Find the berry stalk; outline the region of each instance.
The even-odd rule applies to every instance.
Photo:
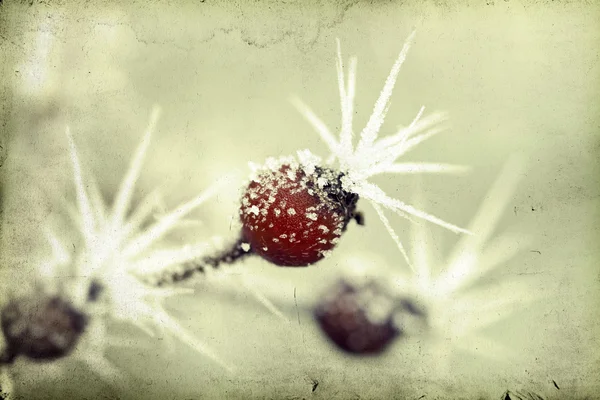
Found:
[[[239,239],[231,245],[222,250],[216,252],[212,255],[205,256],[196,261],[177,266],[177,269],[164,271],[153,279],[151,278],[143,278],[151,285],[160,287],[165,285],[178,283],[191,278],[197,274],[205,274],[208,269],[217,269],[224,264],[232,264],[245,258],[253,254],[252,250],[243,239]]]

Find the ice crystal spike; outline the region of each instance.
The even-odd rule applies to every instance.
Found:
[[[387,78],[365,127],[360,133],[360,138],[355,147],[353,143],[354,130],[353,125],[354,102],[356,83],[356,57],[351,57],[347,74],[345,74],[340,43],[337,39],[337,60],[336,65],[341,111],[341,129],[338,140],[323,121],[305,104],[295,96],[290,100],[314,128],[329,148],[330,154],[326,164],[343,174],[342,186],[344,190],[366,199],[375,207],[378,214],[407,261],[409,261],[404,249],[383,213],[384,208],[406,218],[414,217],[423,219],[457,233],[472,233],[467,230],[457,226],[391,197],[368,179],[378,174],[421,174],[426,173],[461,174],[468,171],[468,167],[432,162],[403,163],[396,160],[424,141],[443,131],[445,127],[444,122],[447,118],[444,113],[436,113],[423,117],[424,107],[420,109],[413,121],[407,127],[400,127],[395,134],[380,139],[379,133],[389,109],[391,96],[399,73],[417,32],[413,31],[406,40]],[[306,150],[298,153],[300,161],[310,158],[313,164],[320,164],[320,159]]]
[[[466,286],[479,277],[483,268],[484,272],[494,266],[488,263],[481,265],[482,258],[478,256],[497,225],[513,193],[513,188],[517,186],[523,166],[520,160],[513,158],[504,167],[504,169],[489,191],[470,225],[470,229],[475,235],[462,238],[451,255],[445,274],[438,281],[443,283],[446,292],[451,292]],[[494,247],[489,250],[494,252]],[[483,259],[487,261],[488,257]]]

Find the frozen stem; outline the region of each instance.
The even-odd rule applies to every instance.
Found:
[[[217,251],[212,255],[205,256],[196,261],[194,261],[178,266],[177,270],[164,271],[152,284],[156,286],[163,286],[169,284],[177,283],[191,278],[197,274],[205,274],[208,269],[217,269],[224,264],[232,264],[254,253],[247,246],[244,240],[239,239],[223,250]]]

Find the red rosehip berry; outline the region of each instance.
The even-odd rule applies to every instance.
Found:
[[[397,337],[404,333],[394,323],[394,315],[400,305],[398,300],[375,281],[371,280],[362,284],[351,283],[347,281],[341,281],[334,286],[316,307],[314,311],[314,316],[324,334],[339,348],[348,353],[360,355],[374,355],[382,353]]]
[[[278,266],[307,266],[321,260],[335,247],[350,220],[354,218],[361,224],[361,216],[355,212],[358,195],[344,191],[340,180],[343,175],[327,168],[315,167],[309,172],[300,166],[289,164],[283,164],[266,168],[249,184],[243,196],[240,211],[242,226],[242,239],[249,244],[252,252]]]
[[[13,299],[4,306],[1,312],[1,328],[7,344],[3,357],[6,358],[5,362],[11,362],[17,355],[22,355],[31,359],[40,361],[47,360],[52,360],[66,356],[74,349],[87,323],[87,317],[69,303],[60,297],[42,294],[34,296],[29,296]]]

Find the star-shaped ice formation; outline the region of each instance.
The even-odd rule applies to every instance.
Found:
[[[462,173],[469,169],[464,166],[425,162],[411,163],[397,163],[398,158],[404,155],[424,141],[443,131],[446,127],[442,124],[447,118],[444,113],[435,113],[423,118],[424,106],[420,109],[413,121],[407,127],[400,127],[396,133],[379,139],[379,133],[390,106],[390,100],[400,68],[405,60],[415,35],[414,30],[406,41],[388,77],[366,125],[360,133],[360,139],[355,147],[353,143],[354,130],[353,123],[357,57],[351,58],[346,81],[339,40],[337,42],[337,73],[342,115],[341,128],[338,140],[324,123],[310,108],[297,98],[291,99],[297,108],[313,126],[327,145],[331,153],[327,162],[330,166],[337,162],[337,169],[345,174],[342,181],[344,190],[358,194],[369,201],[375,209],[390,234],[407,260],[407,254],[383,212],[383,208],[390,210],[406,218],[417,217],[441,226],[455,232],[470,233],[464,229],[389,196],[377,185],[369,181],[371,177],[381,174]],[[297,153],[301,162],[310,165],[319,164],[322,159],[305,150]]]
[[[161,248],[154,245],[184,217],[216,193],[219,184],[214,185],[196,197],[185,203],[147,227],[142,227],[160,197],[157,191],[151,193],[126,217],[135,185],[140,173],[145,155],[160,112],[159,107],[154,107],[149,126],[133,157],[129,168],[116,195],[111,210],[103,201],[93,178],[85,184],[75,144],[71,135],[67,130],[70,146],[79,212],[79,228],[84,240],[85,248],[73,265],[76,270],[74,275],[96,279],[104,287],[109,304],[107,311],[110,317],[130,322],[151,333],[151,325],[167,332],[229,369],[224,363],[203,344],[195,339],[167,314],[161,305],[163,299],[188,290],[182,289],[150,287],[140,282],[135,275],[144,271],[186,263],[204,255],[210,248],[206,243],[195,246],[186,245],[174,248]],[[83,302],[90,282],[80,282],[75,287],[74,298]],[[52,243],[59,243],[55,236],[51,238]],[[67,254],[57,248],[57,254]]]
[[[180,288],[160,288],[145,284],[139,277],[152,271],[192,261],[212,250],[212,245],[206,244],[167,247],[160,244],[160,240],[186,216],[213,196],[222,183],[218,182],[194,198],[156,220],[151,217],[160,200],[160,194],[157,190],[146,196],[135,209],[130,209],[135,184],[139,177],[146,152],[161,109],[157,106],[153,109],[148,128],[133,156],[129,168],[111,205],[105,202],[93,176],[85,176],[72,135],[67,129],[76,195],[76,209],[69,206],[71,216],[76,227],[81,243],[74,257],[65,247],[63,238],[59,237],[49,225],[45,230],[52,252],[52,259],[40,264],[38,274],[44,282],[43,290],[57,293],[71,302],[73,306],[88,313],[91,318],[84,334],[71,356],[83,361],[101,376],[113,382],[120,379],[120,374],[104,356],[105,348],[120,344],[117,339],[109,337],[106,331],[106,323],[111,320],[131,323],[153,336],[159,331],[188,345],[198,353],[208,357],[229,371],[234,369],[222,360],[204,344],[183,328],[163,307],[163,300],[181,293],[189,293],[192,289]]]
[[[525,279],[513,280],[484,284],[477,281],[491,271],[505,264],[529,243],[529,238],[514,234],[503,234],[490,240],[507,205],[511,200],[522,170],[520,161],[512,158],[491,188],[468,228],[473,234],[461,238],[446,262],[440,262],[429,230],[421,224],[414,224],[411,233],[411,257],[414,268],[394,281],[399,292],[411,294],[423,304],[428,311],[428,323],[434,338],[438,339],[440,351],[447,351],[448,345],[496,359],[506,359],[517,354],[499,343],[483,336],[480,331],[496,322],[505,319],[524,306],[543,297]]]

